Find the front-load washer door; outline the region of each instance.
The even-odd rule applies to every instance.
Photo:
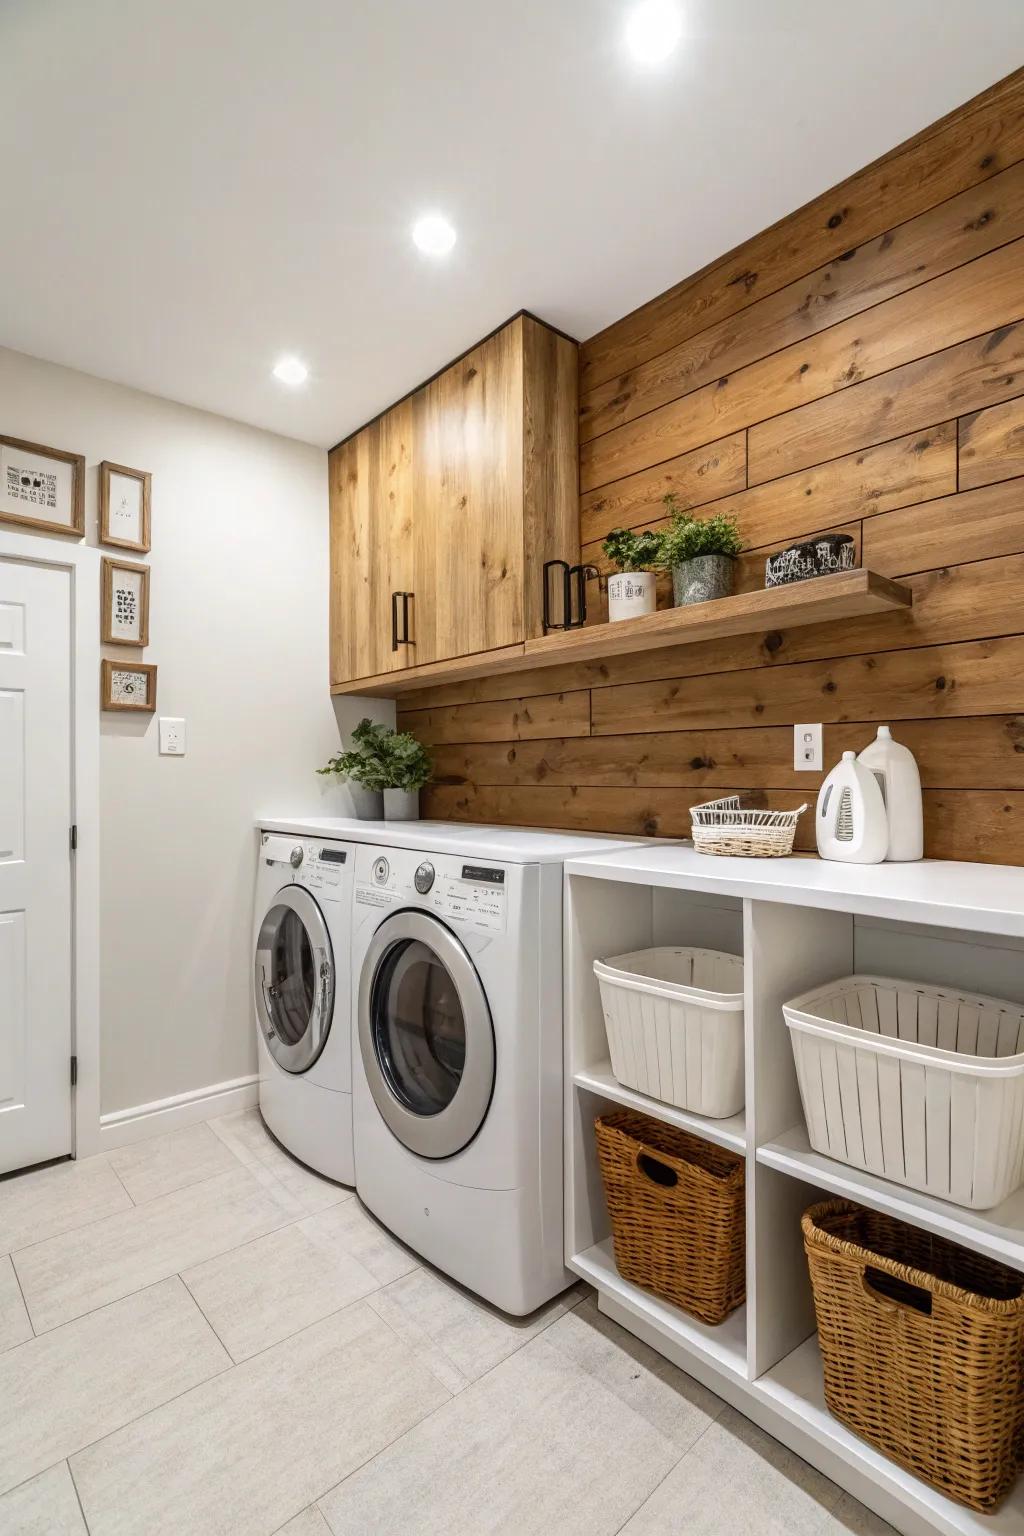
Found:
[[[486,1116],[494,1087],[495,1047],[491,1017],[481,980],[464,947],[447,927],[424,911],[399,911],[381,924],[369,945],[360,978],[359,1019],[360,1050],[370,1092],[386,1125],[409,1150],[424,1158],[442,1159],[460,1152],[476,1135]]]
[[[335,988],[333,951],[324,917],[314,898],[301,886],[289,885],[277,892],[261,926],[256,946],[254,983],[257,1014],[266,1046],[279,1066],[290,1073],[303,1073],[315,1063],[326,1044],[332,1021]]]

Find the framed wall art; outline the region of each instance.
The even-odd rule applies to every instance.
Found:
[[[142,553],[150,551],[151,474],[104,460],[99,466],[100,542]]]
[[[157,666],[152,664],[104,659],[101,664],[101,709],[108,711],[144,712],[151,713],[156,710]]]
[[[11,437],[0,435],[0,521],[52,532],[75,538],[83,538],[85,531],[84,483],[85,461],[84,456]]]
[[[104,557],[102,561],[101,612],[101,641],[108,644],[144,647],[149,643],[149,567]]]

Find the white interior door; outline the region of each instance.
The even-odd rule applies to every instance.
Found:
[[[71,875],[69,837],[71,814],[71,627],[70,572],[0,558],[0,1174],[71,1152]]]

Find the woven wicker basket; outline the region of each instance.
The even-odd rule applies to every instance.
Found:
[[[824,1366],[826,1400],[831,1413],[884,1454],[953,1499],[981,1512],[999,1504],[1016,1475],[1024,1448],[1024,1395],[1021,1372],[1024,1346],[1024,1275],[896,1220],[843,1200],[811,1206],[802,1219]]]
[[[807,807],[806,803],[794,810],[780,811],[740,808],[739,796],[730,796],[691,807],[692,840],[696,851],[707,854],[747,857],[780,857],[792,853],[797,821]]]
[[[744,1160],[739,1156],[628,1109],[597,1117],[595,1127],[601,1173],[613,1231],[616,1266],[623,1278],[649,1290],[712,1325],[720,1324],[745,1298]]]

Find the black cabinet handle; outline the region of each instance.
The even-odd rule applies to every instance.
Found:
[[[570,619],[571,627],[581,627],[585,624],[587,616],[586,583],[589,578],[596,578],[600,575],[596,568],[588,564],[580,564],[571,568],[570,575],[575,575],[577,592],[577,613],[575,619]]]
[[[571,605],[571,583],[570,568],[566,560],[552,559],[543,564],[543,627],[545,632],[566,629],[572,626]],[[551,614],[551,569],[561,570],[561,602],[562,622],[555,622]]]
[[[396,652],[401,644],[414,645],[409,633],[409,599],[413,597],[415,593],[398,590],[391,593],[391,650]],[[398,625],[398,602],[400,598],[402,605],[402,632],[400,636]]]
[[[399,647],[398,622],[398,599],[402,594],[395,590],[391,595],[391,648],[393,652],[397,651]]]
[[[410,637],[409,616],[409,600],[415,595],[411,592],[402,592],[403,630],[402,643],[409,645],[414,645],[415,641]]]

